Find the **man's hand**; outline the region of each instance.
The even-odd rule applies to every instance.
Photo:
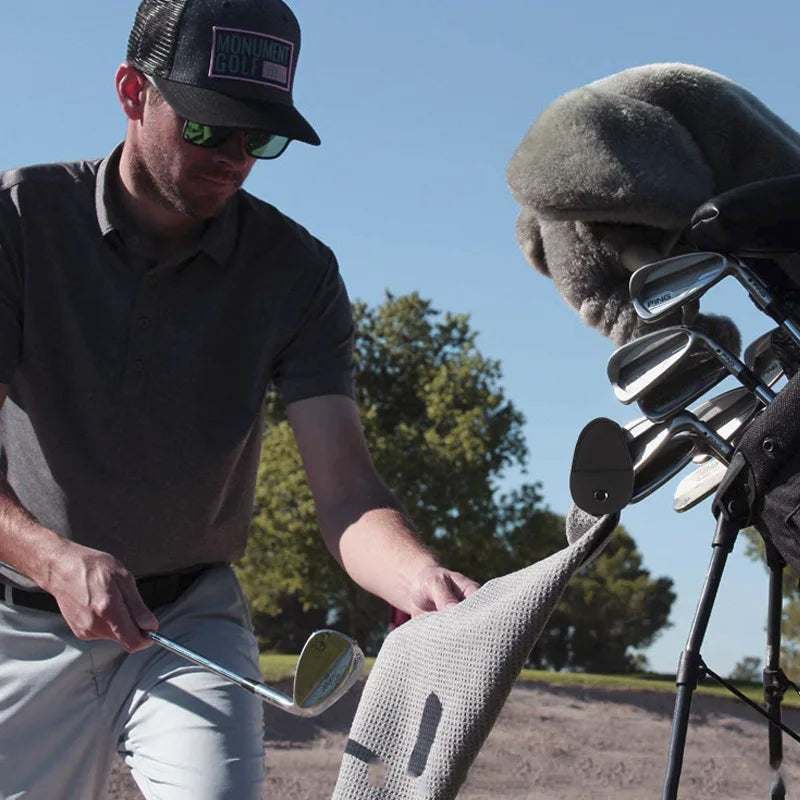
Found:
[[[439,566],[428,566],[420,571],[415,578],[411,588],[410,598],[413,605],[411,612],[412,617],[431,611],[442,610],[458,603],[467,597],[480,587],[477,583],[461,573],[455,572]]]
[[[133,575],[111,555],[65,540],[51,555],[47,581],[41,586],[55,597],[65,620],[75,636],[82,640],[107,639],[117,641],[129,653],[151,646],[152,642],[142,631],[158,631],[158,622],[139,595]]]

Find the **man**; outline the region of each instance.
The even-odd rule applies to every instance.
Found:
[[[292,139],[319,145],[318,135],[292,104],[292,86],[300,42],[298,22],[281,0],[142,0],[131,34],[127,60],[116,73],[116,90],[128,123],[125,141],[106,160],[38,166],[2,173],[0,189],[0,437],[0,797],[38,799],[101,797],[115,750],[123,754],[147,798],[260,798],[264,776],[261,705],[253,696],[151,645],[145,632],[157,630],[243,674],[257,674],[257,652],[245,602],[229,563],[242,556],[253,502],[265,392],[272,381],[282,393],[316,504],[321,532],[331,552],[358,584],[411,615],[445,608],[475,591],[476,583],[437,564],[372,466],[353,399],[351,310],[332,252],[295,223],[240,188],[257,159],[278,157]]]

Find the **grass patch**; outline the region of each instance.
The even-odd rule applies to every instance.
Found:
[[[259,664],[264,681],[268,683],[291,679],[294,675],[294,669],[299,655],[292,655],[269,653],[261,653],[259,657]],[[368,672],[374,662],[374,657],[366,657],[365,673]]]
[[[634,675],[599,675],[595,674],[546,671],[523,669],[517,682],[543,684],[553,686],[564,686],[625,691],[651,691],[675,694],[676,688],[673,676]],[[262,653],[259,658],[262,675],[267,683],[292,679],[298,655]],[[697,694],[731,698],[736,699],[729,691],[708,678],[695,689]],[[736,687],[757,704],[763,705],[763,689],[760,685],[751,683],[735,683]],[[783,705],[800,708],[800,696],[790,690],[785,695]],[[374,662],[374,657],[367,657],[365,672],[370,670]]]
[[[526,669],[521,672],[519,682],[540,683],[555,686],[567,686],[626,691],[654,691],[675,694],[677,690],[673,676],[602,675],[583,673],[564,673]],[[734,695],[710,678],[706,678],[695,690],[698,694],[736,699]],[[739,682],[733,682],[735,687],[754,702],[763,705],[763,688],[760,684]],[[784,696],[783,705],[795,707],[800,707],[800,696],[790,690]]]

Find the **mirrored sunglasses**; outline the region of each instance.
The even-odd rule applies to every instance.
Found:
[[[244,130],[245,151],[252,157],[259,159],[275,159],[283,153],[291,140],[288,137],[261,130]],[[213,148],[221,145],[232,135],[240,129],[220,126],[212,126],[191,121],[185,119],[183,129],[183,139],[190,144],[206,148]]]

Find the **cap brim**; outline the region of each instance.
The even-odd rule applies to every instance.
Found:
[[[278,103],[266,103],[237,98],[214,91],[187,85],[162,78],[150,78],[171,107],[183,118],[203,124],[228,127],[265,130],[313,145],[318,145],[322,142],[316,132],[293,105]]]

